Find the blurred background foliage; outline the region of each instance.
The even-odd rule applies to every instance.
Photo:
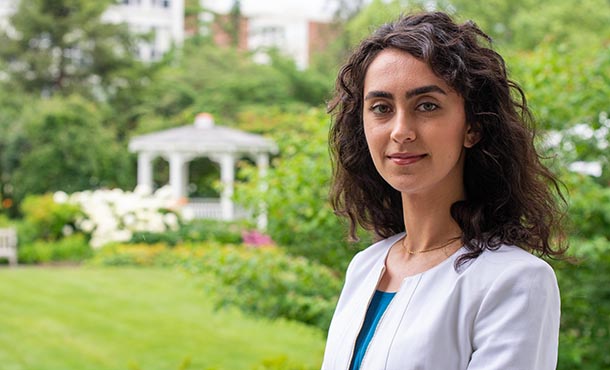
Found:
[[[309,69],[299,70],[290,59],[270,50],[270,64],[256,64],[247,52],[218,47],[205,35],[187,39],[182,49],[171,52],[158,62],[143,64],[131,57],[136,38],[123,27],[99,22],[99,16],[110,1],[63,0],[59,1],[23,0],[11,23],[22,36],[18,41],[0,32],[0,195],[2,224],[21,222],[27,246],[22,259],[33,263],[48,260],[92,257],[83,246],[87,237],[71,236],[64,241],[57,234],[58,220],[35,216],[41,209],[56,217],[73,217],[70,210],[59,211],[39,200],[34,208],[26,198],[60,190],[68,192],[105,187],[133,188],[135,184],[135,157],[126,150],[131,136],[190,123],[198,112],[213,112],[217,122],[266,135],[276,140],[281,148],[267,173],[268,187],[257,186],[257,173],[250,163],[242,162],[238,171],[241,182],[234,193],[238,201],[256,210],[263,199],[269,211],[268,232],[283,252],[261,258],[222,248],[190,267],[199,272],[210,261],[234,264],[236,270],[216,271],[220,283],[237,288],[225,301],[268,316],[285,316],[325,328],[334,295],[325,290],[317,302],[308,301],[312,287],[328,287],[338,293],[340,277],[353,254],[370,243],[371,238],[363,233],[361,243],[347,244],[345,225],[335,217],[327,202],[330,167],[327,144],[330,117],[324,112],[341,62],[358,41],[377,26],[405,12],[430,7],[431,2],[421,0],[363,1],[333,0],[340,5],[335,19],[341,34],[327,51],[316,56]],[[610,161],[608,156],[610,97],[610,3],[606,0],[542,0],[440,0],[435,5],[462,20],[472,19],[493,38],[495,47],[504,55],[512,78],[523,86],[543,137],[540,146],[550,166],[559,173],[569,193],[568,227],[573,254],[580,262],[553,261],[562,290],[563,312],[559,369],[610,369]],[[163,244],[170,250],[181,242],[210,242],[190,236],[225,227],[209,224],[192,226],[182,233],[146,237]],[[255,296],[240,302],[241,276],[248,276],[259,285],[251,294],[268,297],[270,291],[289,300],[265,307],[254,307]],[[137,264],[143,262],[116,246],[98,258],[98,264]],[[569,164],[576,161],[598,162],[603,170],[597,177],[567,171]],[[193,177],[206,177],[211,165],[203,164],[193,169]],[[303,279],[299,288],[298,278],[283,275],[285,270],[298,271],[297,277],[318,276],[319,280]],[[293,285],[269,285],[271,280],[287,278]],[[249,261],[271,263],[266,273]],[[240,237],[238,230],[222,239],[221,244]],[[552,136],[559,138],[555,146],[547,144]],[[188,263],[171,257],[172,263]],[[285,296],[287,291],[295,291],[296,296]],[[301,307],[301,311],[290,311],[290,307]]]

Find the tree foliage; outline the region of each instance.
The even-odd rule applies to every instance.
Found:
[[[574,370],[581,369],[602,370],[610,367],[610,260],[608,252],[610,248],[610,241],[604,237],[597,236],[589,239],[574,237],[571,241],[571,254],[579,259],[577,263],[558,261],[553,262],[561,290],[562,306],[558,370]]]
[[[610,94],[610,55],[607,49],[599,47],[591,49],[587,48],[576,50],[545,42],[533,50],[524,52],[508,52],[508,65],[512,75],[524,88],[531,108],[536,113],[536,117],[544,129],[562,129],[578,123],[587,122],[592,123],[597,120],[599,113],[610,109],[610,104],[607,98]]]
[[[321,105],[328,96],[332,83],[322,77],[315,71],[300,71],[292,61],[271,50],[271,64],[258,64],[254,62],[250,53],[230,48],[217,47],[207,40],[195,39],[186,42],[179,59],[160,68],[156,74],[154,82],[142,91],[142,103],[135,110],[137,114],[137,132],[147,132],[152,130],[186,124],[199,112],[211,112],[219,121],[232,122],[245,107],[257,106]]]
[[[53,1],[37,0],[20,0],[18,10],[10,19],[10,27],[0,33],[0,56],[8,65],[7,71],[11,79],[19,83],[25,91],[37,94],[50,95],[57,93],[66,95],[76,92],[87,94],[103,93],[107,94],[125,83],[123,71],[135,66],[134,54],[135,48],[134,38],[128,31],[125,25],[102,22],[101,15],[112,1],[62,0]]]
[[[462,19],[473,19],[479,26],[493,37],[496,43],[502,46],[524,50],[532,49],[543,42],[550,42],[556,44],[563,44],[570,48],[587,47],[593,47],[601,41],[610,37],[610,30],[607,23],[610,18],[610,8],[606,0],[583,0],[576,3],[565,0],[550,0],[544,1],[524,0],[446,0],[440,2],[440,7],[454,12]]]
[[[24,109],[18,120],[13,123],[6,139],[6,147],[3,154],[5,163],[4,186],[5,193],[18,201],[28,195],[60,190],[71,192],[104,186],[133,186],[132,176],[127,176],[130,172],[128,158],[114,140],[114,133],[103,126],[103,113],[100,108],[78,96],[58,97],[38,101]]]
[[[600,162],[603,170],[598,182],[605,184],[610,184],[610,159],[607,154],[610,137],[610,121],[607,116],[610,111],[610,103],[607,98],[610,94],[610,56],[606,50],[597,48],[593,49],[571,50],[558,45],[543,43],[534,50],[526,52],[518,51],[509,54],[508,63],[512,76],[524,89],[540,131],[554,134],[558,142],[545,154],[556,158],[555,163],[559,168],[576,161]]]
[[[384,23],[390,22],[396,19],[404,12],[420,10],[422,6],[420,1],[393,0],[389,1],[377,0],[372,0],[369,5],[365,7],[356,15],[349,20],[345,27],[345,36],[349,45],[354,45]]]

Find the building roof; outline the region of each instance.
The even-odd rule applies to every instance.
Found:
[[[138,136],[131,139],[129,145],[129,150],[133,152],[142,152],[165,153],[171,152],[195,154],[209,154],[232,153],[244,154],[271,153],[277,153],[278,149],[274,141],[265,137],[231,128],[214,125],[210,115],[200,114],[194,124]]]

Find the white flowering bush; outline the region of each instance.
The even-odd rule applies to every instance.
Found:
[[[115,189],[76,192],[70,195],[60,191],[55,193],[53,198],[56,203],[79,205],[84,215],[76,220],[75,226],[78,230],[91,235],[90,244],[93,248],[99,248],[110,242],[126,242],[130,240],[135,232],[147,232],[160,233],[171,230],[177,230],[180,226],[179,212],[175,209],[177,202],[171,195],[170,188],[166,186],[152,193],[149,189],[139,186],[132,192]]]

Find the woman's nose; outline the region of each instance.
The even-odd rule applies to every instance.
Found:
[[[404,113],[400,113],[395,116],[395,120],[393,124],[391,135],[392,140],[398,143],[410,142],[415,140],[417,136],[413,126],[412,120]]]

